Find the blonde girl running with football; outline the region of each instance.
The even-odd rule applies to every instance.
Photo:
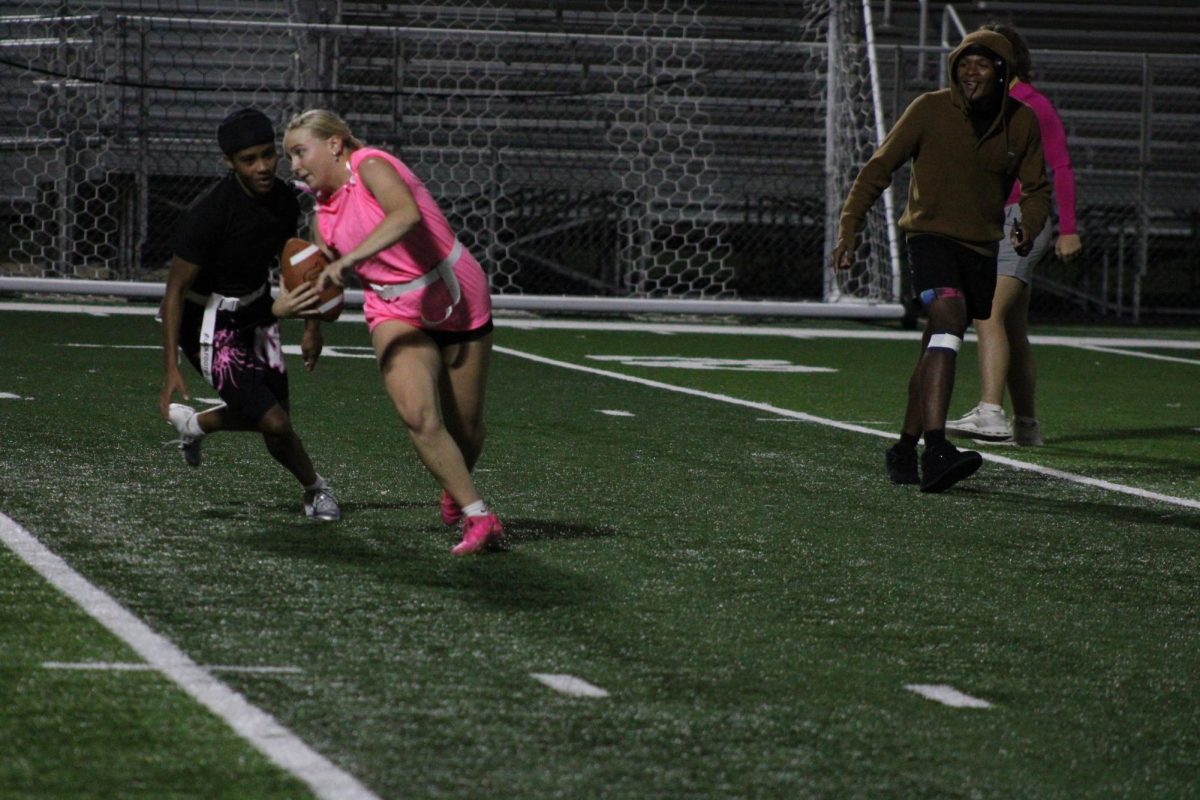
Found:
[[[314,108],[291,119],[283,144],[293,172],[316,196],[315,242],[333,259],[319,279],[320,286],[343,283],[345,271],[354,270],[363,285],[365,315],[384,386],[408,432],[420,459],[442,487],[441,518],[448,525],[462,524],[462,540],[452,551],[456,555],[475,553],[499,543],[503,525],[481,498],[470,474],[485,443],[484,401],[492,344],[491,303],[487,278],[476,259],[461,245],[440,208],[420,179],[394,155],[359,142],[338,114]],[[295,317],[316,304],[316,288],[306,285],[294,290]]]

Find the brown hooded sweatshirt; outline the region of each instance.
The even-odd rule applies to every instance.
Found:
[[[847,197],[841,215],[838,243],[853,251],[862,219],[891,181],[893,172],[912,158],[912,170],[906,208],[897,225],[910,237],[919,234],[940,234],[981,253],[994,256],[1004,235],[1004,208],[1014,180],[1021,181],[1020,207],[1026,239],[1034,239],[1045,225],[1051,206],[1051,185],[1045,174],[1039,126],[1034,112],[1008,95],[1008,75],[1003,75],[1002,94],[997,113],[981,139],[976,134],[956,78],[956,63],[966,48],[977,43],[999,55],[1008,66],[1014,63],[1012,49],[1005,36],[991,31],[978,31],[968,34],[948,58],[950,88],[924,93],[912,102],[859,173]]]

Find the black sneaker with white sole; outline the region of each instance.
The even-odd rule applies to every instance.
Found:
[[[940,493],[975,473],[982,464],[982,456],[976,451],[960,451],[948,442],[934,447],[926,447],[921,458],[921,466],[922,478],[920,490],[927,493]]]

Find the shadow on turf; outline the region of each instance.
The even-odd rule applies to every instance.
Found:
[[[243,546],[274,556],[333,565],[392,588],[399,586],[423,586],[471,595],[472,600],[498,609],[541,608],[573,605],[603,589],[596,575],[564,569],[536,557],[521,557],[521,545],[537,542],[611,537],[618,535],[615,526],[520,518],[505,519],[505,538],[500,550],[464,558],[453,557],[449,552],[458,535],[456,531],[438,524],[362,531],[353,529],[353,511],[378,508],[429,509],[429,503],[399,503],[391,504],[353,504],[342,506],[348,521],[340,524],[316,523],[301,518],[275,524],[260,533],[237,535]],[[291,507],[279,505],[278,513],[287,514]]]
[[[523,518],[503,519],[505,527],[505,539],[509,547],[529,542],[613,537],[617,535],[617,529],[611,525],[591,525],[555,520],[543,520]]]
[[[1200,519],[1187,510],[1169,506],[1158,506],[1148,511],[1145,507],[1122,506],[1114,503],[1065,501],[1058,498],[1033,496],[1029,493],[998,488],[993,484],[989,486],[980,486],[987,498],[1008,502],[1026,512],[1052,517],[1081,520],[1091,516],[1111,522],[1125,521],[1131,526],[1138,526],[1159,524],[1172,527],[1181,527],[1200,532]]]
[[[521,553],[495,552],[459,558],[450,554],[453,537],[442,531],[415,530],[384,541],[379,538],[366,540],[353,537],[317,537],[297,526],[270,536],[243,539],[243,544],[270,559],[301,559],[333,570],[324,574],[330,586],[348,581],[373,585],[372,593],[382,605],[392,601],[388,598],[410,597],[415,589],[428,589],[471,606],[499,611],[534,611],[578,605],[609,594],[604,579],[585,570],[566,569],[536,557],[523,557]]]
[[[617,535],[617,527],[610,525],[592,525],[559,520],[502,517],[505,530],[505,551],[513,546],[529,542],[613,537]],[[354,514],[371,511],[410,510],[429,509],[432,516],[437,514],[437,505],[413,501],[392,502],[342,503],[342,510],[347,521],[352,521]],[[260,513],[241,510],[235,511],[210,508],[201,514],[205,517],[216,519],[261,518]],[[281,520],[296,512],[295,504],[276,503],[270,510],[279,515]],[[313,523],[303,519],[297,519],[298,531],[313,532]]]
[[[1056,445],[1063,443],[1079,443],[1099,441],[1104,442],[1116,440],[1157,440],[1170,439],[1193,440],[1198,436],[1193,427],[1185,426],[1168,426],[1156,428],[1139,428],[1120,430],[1107,429],[1099,430],[1085,434],[1047,437],[1047,442],[1052,442]]]

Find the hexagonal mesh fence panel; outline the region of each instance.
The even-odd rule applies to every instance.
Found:
[[[329,107],[344,116],[360,140],[393,150],[423,177],[465,242],[484,263],[496,293],[650,298],[760,298],[892,303],[898,295],[881,203],[868,222],[856,271],[834,275],[828,268],[828,241],[847,187],[876,141],[858,4],[847,0],[806,3],[619,0],[601,2],[341,2],[333,7],[313,0],[193,3],[145,0],[79,0],[64,14],[60,3],[17,3],[29,16],[0,18],[4,41],[0,89],[16,113],[4,121],[0,159],[14,177],[0,203],[9,224],[0,247],[0,273],[153,280],[170,256],[170,235],[187,204],[225,168],[215,142],[216,124],[235,107],[257,105],[282,127],[293,114],[308,107]]]

